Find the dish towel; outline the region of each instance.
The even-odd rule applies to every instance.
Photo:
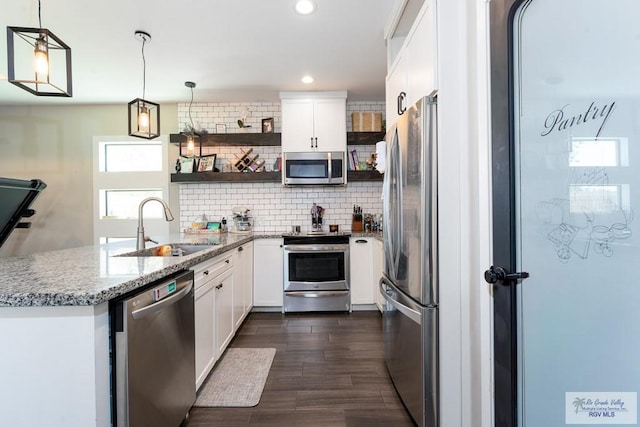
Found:
[[[376,143],[376,169],[381,173],[385,173],[386,163],[386,141],[381,141]]]

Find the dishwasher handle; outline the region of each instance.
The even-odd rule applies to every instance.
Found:
[[[156,312],[160,310],[169,305],[173,304],[181,299],[186,296],[190,292],[193,287],[193,280],[189,280],[189,284],[176,293],[152,304],[144,307],[137,310],[132,311],[131,315],[135,320],[140,319],[146,316]]]

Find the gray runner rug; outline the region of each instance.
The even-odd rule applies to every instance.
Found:
[[[249,407],[256,406],[259,402],[272,363],[276,353],[276,348],[228,348],[219,362],[200,389],[194,406],[203,407]]]

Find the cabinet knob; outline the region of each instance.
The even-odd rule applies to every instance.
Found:
[[[238,250],[239,252],[243,251],[243,247],[239,247]]]
[[[204,274],[205,276],[209,274],[209,272],[210,271],[206,270],[203,272],[203,276]]]
[[[227,259],[226,258],[225,263],[229,264],[231,262],[229,261],[231,260]]]
[[[221,283],[214,288],[218,289],[221,289],[223,287],[223,283]]]

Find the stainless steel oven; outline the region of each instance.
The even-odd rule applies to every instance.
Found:
[[[337,235],[333,234],[319,235],[306,235],[284,236],[284,291],[283,312],[318,311],[351,311],[351,304],[349,279],[349,235]]]

